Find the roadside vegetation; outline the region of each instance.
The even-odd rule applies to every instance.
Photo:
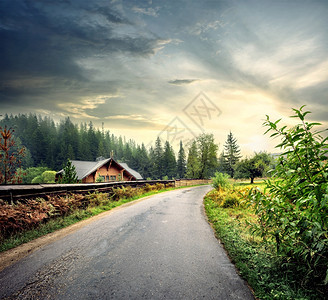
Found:
[[[328,193],[327,138],[320,137],[322,132],[313,128],[321,124],[305,122],[305,116],[310,112],[304,112],[303,107],[298,110],[294,109],[295,117],[299,119],[299,124],[289,129],[285,126],[278,128],[278,124],[280,120],[273,122],[268,117],[264,124],[273,137],[281,137],[281,142],[276,146],[283,151],[277,162],[272,178],[257,186],[256,182],[252,185],[239,184],[231,185],[227,176],[219,173],[213,179],[214,189],[206,196],[204,201],[207,214],[217,235],[223,243],[230,256],[242,275],[254,290],[257,298],[264,299],[328,299]]]
[[[84,195],[76,194],[72,194],[60,196],[48,196],[45,198],[41,198],[21,200],[16,203],[10,203],[0,200],[0,252],[10,249],[51,232],[68,226],[114,208],[121,205],[143,197],[174,189],[173,185],[158,183],[154,185],[147,184],[142,188],[121,187],[113,189],[112,193],[91,193]]]

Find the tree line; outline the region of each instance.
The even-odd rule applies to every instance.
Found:
[[[233,178],[249,177],[259,177],[267,168],[269,156],[264,153],[260,153],[251,162],[247,158],[241,161],[240,150],[236,140],[230,131],[224,149],[218,159],[218,146],[215,142],[212,134],[202,134],[195,139],[186,151],[181,141],[177,156],[169,142],[157,138],[154,144],[148,150],[144,144],[138,145],[132,140],[127,140],[123,137],[114,135],[108,130],[96,128],[92,122],[77,124],[73,124],[69,117],[57,123],[51,118],[38,116],[34,114],[21,114],[19,115],[6,115],[0,122],[0,128],[11,128],[14,133],[13,137],[16,145],[9,151],[13,152],[23,148],[25,153],[20,160],[21,174],[24,174],[23,183],[39,183],[51,177],[49,172],[45,172],[51,170],[58,171],[64,167],[68,159],[75,160],[95,161],[97,157],[111,157],[120,162],[124,162],[137,171],[146,179],[187,178],[196,179],[209,178],[214,175],[216,171],[227,173]],[[253,172],[256,167],[258,172]]]

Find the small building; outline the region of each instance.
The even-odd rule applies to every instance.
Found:
[[[125,163],[120,163],[116,162],[112,157],[107,159],[97,159],[97,161],[84,161],[72,160],[72,165],[75,167],[78,178],[83,183],[92,183],[96,182],[97,178],[100,177],[103,179],[103,182],[120,181],[128,181],[143,180],[142,176],[136,171],[132,169]],[[62,170],[57,173],[57,176],[61,176],[65,170]]]

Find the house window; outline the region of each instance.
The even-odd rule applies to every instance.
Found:
[[[116,176],[115,175],[111,175],[110,178],[111,181],[116,181]]]
[[[106,182],[110,181],[109,180],[109,176],[107,174],[106,176]]]

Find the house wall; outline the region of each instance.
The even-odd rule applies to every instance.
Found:
[[[93,174],[90,175],[82,179],[82,183],[94,183],[95,182],[94,179]]]
[[[92,183],[100,176],[104,176],[105,178],[105,182],[114,181],[127,181],[132,179],[125,174],[124,174],[123,170],[120,170],[116,168],[112,165],[109,169],[107,169],[107,165],[104,165],[96,171],[97,172],[92,174],[82,180],[83,183]],[[112,177],[115,176],[115,179]],[[121,176],[119,179],[119,175]],[[95,174],[95,178],[94,175],[94,174]]]

